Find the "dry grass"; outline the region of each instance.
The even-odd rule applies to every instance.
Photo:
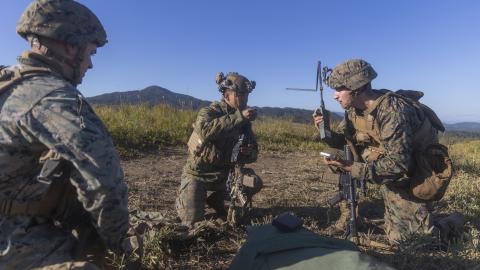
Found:
[[[338,208],[329,209],[318,202],[328,193],[324,191],[332,188],[320,185],[318,178],[323,169],[319,164],[319,158],[316,152],[325,146],[315,141],[316,133],[315,129],[309,125],[294,124],[286,120],[260,119],[253,124],[263,150],[268,150],[253,167],[267,182],[265,187],[255,198],[255,209],[252,215],[251,224],[269,223],[277,215],[283,212],[292,212],[304,219],[305,227],[323,235],[340,237],[339,233],[332,230],[329,226],[338,216]],[[404,243],[403,249],[390,251],[369,247],[363,247],[362,251],[393,265],[398,269],[473,269],[480,264],[480,141],[462,141],[457,138],[450,140],[443,138],[444,142],[451,142],[449,148],[455,167],[455,175],[444,198],[436,204],[436,214],[441,216],[456,211],[463,213],[467,221],[464,234],[458,242],[449,246],[447,250],[439,250],[437,245],[431,244],[432,238],[418,237]],[[209,227],[193,238],[183,241],[176,240],[174,227],[164,226],[153,230],[148,234],[144,252],[143,267],[147,269],[226,269],[234,255],[245,240],[245,226],[233,229],[221,226]],[[125,154],[134,150],[143,151],[147,148],[156,148],[169,145],[184,145],[191,131],[191,124],[196,116],[194,112],[177,110],[163,106],[151,108],[147,106],[125,106],[116,108],[108,107],[96,107],[97,111],[105,122],[115,141]],[[165,173],[154,171],[149,176],[152,182],[145,183],[145,190],[133,188],[131,196],[143,200],[143,205],[151,205],[158,204],[158,208],[166,211],[175,219],[171,202],[175,196],[174,192],[162,192],[162,185],[174,190],[178,184],[179,174],[165,182],[158,182],[158,175],[171,176]],[[383,213],[383,203],[376,187],[371,188],[368,197],[363,200],[361,206],[361,214],[372,220],[382,219]],[[366,230],[361,233],[363,238],[387,243],[380,223],[369,223]],[[180,168],[185,159],[167,161],[177,164],[175,168]],[[116,267],[124,264],[120,258],[116,258]],[[148,198],[137,193],[148,192]],[[148,172],[148,165],[143,171]],[[164,194],[160,199],[157,194]]]
[[[122,105],[120,106],[100,106],[94,107],[97,113],[105,123],[116,145],[119,149],[122,155],[127,155],[132,151],[142,151],[155,149],[166,146],[185,145],[192,130],[192,124],[196,117],[196,112],[188,110],[179,110],[166,105],[151,106],[147,105]],[[258,140],[262,142],[260,146],[262,150],[280,151],[284,152],[291,151],[320,150],[324,148],[323,144],[314,141],[316,136],[316,129],[311,125],[299,124],[293,123],[288,120],[265,118],[261,118],[253,123],[253,128],[258,138]]]

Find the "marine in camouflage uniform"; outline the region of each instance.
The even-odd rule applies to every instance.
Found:
[[[334,97],[347,111],[347,117],[340,124],[336,132],[332,132],[332,138],[326,141],[331,147],[342,149],[346,138],[350,143],[350,147],[354,149],[357,154],[354,164],[344,164],[333,161],[325,161],[330,165],[336,166],[351,171],[353,177],[380,185],[385,205],[385,229],[387,236],[391,243],[397,243],[415,233],[428,233],[433,225],[433,219],[430,203],[419,200],[410,193],[410,184],[409,177],[415,168],[414,152],[431,143],[438,142],[438,128],[424,112],[413,105],[409,98],[422,96],[422,92],[410,91],[405,91],[395,94],[387,90],[377,90],[371,89],[371,82],[377,75],[371,66],[363,60],[354,59],[345,62],[334,68],[327,80],[327,85],[336,90]],[[323,119],[317,116],[314,121],[319,124]],[[347,210],[343,205],[343,217]],[[409,94],[408,98],[400,94]]]
[[[230,161],[232,150],[242,132],[248,139],[247,147],[241,149],[242,160],[246,163],[251,163],[257,161],[258,147],[251,126],[251,121],[255,120],[256,112],[253,108],[247,108],[248,95],[256,87],[254,82],[237,73],[230,73],[225,76],[220,72],[216,79],[219,89],[222,94],[222,100],[213,102],[210,106],[201,109],[193,125],[194,129],[189,141],[189,154],[186,165],[184,167],[176,203],[177,212],[184,225],[191,226],[196,222],[203,220],[205,212],[205,203],[216,211],[216,215],[223,218],[227,215],[224,204],[226,182],[229,172],[233,165]]]
[[[35,268],[56,269],[97,269],[85,256],[96,255],[100,261],[105,250],[102,245],[114,251],[119,251],[129,224],[127,204],[127,190],[118,156],[111,138],[102,122],[75,86],[81,81],[87,69],[91,68],[90,55],[107,42],[105,32],[99,20],[87,7],[70,0],[39,0],[31,3],[24,12],[17,26],[17,32],[31,43],[33,49],[18,58],[18,64],[1,69],[0,78],[0,269],[31,269]]]

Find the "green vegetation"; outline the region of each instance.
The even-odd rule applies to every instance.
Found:
[[[188,110],[181,110],[165,105],[152,106],[146,105],[134,106],[136,105],[124,105],[120,106],[97,106],[95,109],[106,125],[116,145],[119,149],[121,154],[125,154],[129,151],[134,150],[143,150],[165,146],[185,145],[192,130],[192,124],[195,120],[196,112]],[[287,119],[261,118],[254,122],[253,127],[258,139],[261,143],[262,150],[287,151],[294,151],[319,150],[323,149],[324,145],[315,141],[316,131],[312,125],[299,124],[293,123]]]
[[[171,146],[185,144],[187,141],[192,129],[192,124],[196,117],[196,113],[192,111],[180,110],[165,105],[157,106],[139,105],[141,106],[127,105],[120,106],[98,106],[94,108],[105,124],[121,154],[125,154],[129,151],[134,150],[144,150],[166,146]]]

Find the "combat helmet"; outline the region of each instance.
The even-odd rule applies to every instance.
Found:
[[[35,35],[48,38],[59,41],[62,41],[75,46],[82,47],[89,43],[95,43],[97,47],[101,47],[107,43],[107,38],[105,30],[101,23],[94,13],[85,6],[72,0],[36,0],[29,5],[21,16],[16,28],[18,34],[27,40],[29,35]]]
[[[252,92],[256,85],[256,82],[248,80],[245,76],[243,76],[236,72],[230,72],[225,76],[223,72],[219,72],[216,76],[216,82],[218,86],[219,92],[223,93],[227,90],[231,90],[237,92],[245,92],[249,93]]]
[[[341,87],[345,87],[353,91],[358,89],[370,82],[377,77],[377,74],[371,65],[367,62],[361,59],[351,59],[336,66],[329,75],[326,80],[326,84],[333,89],[337,89]]]

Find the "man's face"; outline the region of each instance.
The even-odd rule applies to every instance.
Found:
[[[82,61],[81,61],[79,69],[80,69],[80,79],[84,77],[88,69],[90,69],[93,67],[92,60],[91,61],[92,56],[96,54],[97,47],[98,46],[92,43],[89,43],[86,47],[83,53]]]
[[[344,109],[348,109],[352,107],[353,105],[354,97],[353,99],[352,91],[345,87],[341,87],[336,89],[335,90],[334,95],[334,99],[338,102],[339,102],[342,108]]]
[[[235,108],[240,110],[244,110],[247,106],[249,93],[245,91],[246,92],[236,92],[231,90],[227,90],[225,93],[225,99],[229,105]]]

